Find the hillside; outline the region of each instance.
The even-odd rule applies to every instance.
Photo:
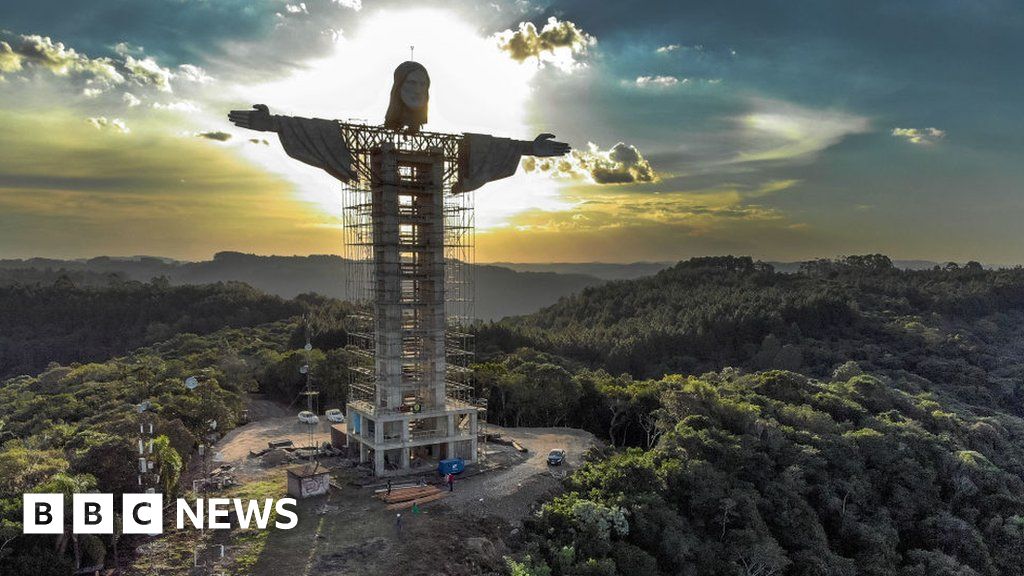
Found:
[[[784,274],[745,258],[693,259],[651,277],[592,288],[533,315],[481,329],[481,345],[489,348],[492,360],[477,367],[478,378],[488,391],[490,420],[507,425],[562,425],[590,429],[612,445],[567,479],[565,493],[550,499],[526,525],[526,538],[509,567],[515,574],[681,574],[747,575],[998,576],[1024,573],[1024,334],[1024,270],[986,270],[975,264],[925,271],[901,271],[878,255],[808,263],[796,274]]]
[[[492,265],[510,269],[521,272],[552,272],[560,274],[582,274],[596,277],[605,280],[629,280],[651,275],[673,266],[673,262],[645,262],[623,263],[590,262],[572,263],[529,263],[495,262]],[[935,262],[922,260],[894,260],[893,264],[896,268],[912,270],[932,269],[940,264]],[[804,262],[780,262],[772,261],[768,263],[778,272],[789,273],[797,273]]]
[[[51,364],[41,373],[0,380],[0,556],[0,574],[64,575],[73,573],[76,564],[118,566],[130,558],[133,548],[146,538],[121,535],[116,537],[81,535],[71,544],[66,537],[25,536],[21,534],[21,500],[23,492],[133,492],[138,490],[135,441],[140,417],[134,406],[148,401],[147,420],[153,422],[158,449],[153,452],[160,474],[160,491],[171,497],[184,491],[191,481],[185,475],[207,422],[216,419],[219,433],[227,432],[241,420],[245,392],[260,391],[287,402],[293,399],[303,381],[297,367],[308,361],[316,378],[325,383],[321,388],[326,400],[345,402],[344,352],[315,350],[307,356],[295,339],[299,326],[295,319],[242,328],[224,328],[203,336],[184,333],[103,362]],[[188,391],[182,381],[192,374],[202,379],[197,391]]]
[[[654,274],[672,265],[668,262],[639,262],[622,264],[618,263],[587,262],[581,263],[529,263],[493,262],[492,266],[498,266],[521,272],[545,272],[561,274],[581,274],[595,277],[605,280],[626,280]]]
[[[537,313],[482,328],[479,350],[509,350],[525,345],[561,355],[587,366],[642,377],[656,377],[668,373],[697,374],[730,366],[751,369],[785,369],[823,377],[844,361],[858,361],[868,370],[909,371],[923,377],[966,386],[1013,386],[1023,372],[1000,361],[1017,351],[1024,308],[1024,270],[984,270],[978,265],[922,271],[899,270],[882,256],[808,263],[799,274],[781,274],[766,265],[742,258],[708,258],[685,261],[654,276],[589,288]]]
[[[173,285],[200,284],[234,281],[243,282],[266,293],[289,299],[304,293],[313,293],[345,300],[349,295],[346,291],[345,261],[341,257],[330,255],[296,256],[260,256],[235,252],[219,252],[209,261],[185,262],[153,257],[120,258],[98,257],[85,260],[59,260],[39,258],[20,260],[0,260],[0,285],[9,284],[19,279],[23,283],[31,282],[33,277],[52,278],[66,273],[85,282],[100,283],[109,275],[145,282],[157,277],[166,277]],[[498,266],[480,265],[472,268],[476,284],[476,317],[485,320],[495,320],[508,316],[533,312],[583,288],[601,283],[600,279],[590,275],[547,272],[519,272]]]
[[[590,455],[515,533],[504,523],[486,533],[507,554],[507,572],[517,575],[670,575],[1004,576],[1024,572],[1024,270],[986,270],[975,264],[923,271],[900,270],[882,255],[805,263],[798,272],[784,274],[748,258],[703,258],[680,263],[654,276],[593,287],[534,314],[480,327],[480,363],[474,366],[476,394],[488,398],[488,422],[505,426],[583,428],[608,444]],[[70,487],[128,490],[133,477],[129,428],[135,426],[131,404],[152,398],[159,434],[167,437],[161,467],[195,453],[195,431],[211,416],[228,429],[238,420],[242,394],[255,389],[290,403],[304,383],[298,368],[308,361],[325,403],[342,405],[346,399],[345,303],[311,297],[278,303],[261,296],[247,308],[284,313],[293,305],[312,318],[314,350],[302,351],[303,331],[296,317],[250,327],[217,329],[205,335],[178,334],[106,361],[49,365],[33,375],[9,378],[0,387],[0,537],[14,543],[0,553],[0,567],[18,573],[67,574],[75,558],[59,537],[19,537],[17,497],[29,487],[57,491]],[[128,282],[156,311],[174,303],[203,311],[201,294],[246,302],[238,286],[174,287]],[[137,544],[84,538],[81,560],[115,562],[109,555]],[[72,287],[65,281],[39,293],[72,302],[108,289]],[[181,385],[182,377],[199,373],[210,394],[203,403]],[[209,317],[209,326],[229,321],[248,306],[223,306],[231,314]],[[94,312],[118,320],[109,326],[135,326],[105,304]]]
[[[0,285],[0,379],[16,375],[38,373],[50,363],[101,361],[182,333],[206,334],[222,328],[252,326],[300,314],[305,309],[299,303],[268,295],[241,283],[221,283],[202,285],[170,286],[165,280],[145,283],[106,277],[107,285],[99,287],[96,277],[80,286],[64,275],[52,283]],[[79,273],[71,277],[88,280]]]

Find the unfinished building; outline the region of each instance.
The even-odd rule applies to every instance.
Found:
[[[459,193],[454,190],[459,168],[461,135],[424,132],[401,133],[377,127],[340,123],[345,145],[352,154],[355,177],[344,184],[344,221],[349,299],[361,303],[361,312],[350,321],[349,349],[362,360],[350,367],[351,377],[346,423],[348,446],[358,446],[360,462],[372,462],[375,475],[384,476],[429,470],[448,457],[474,462],[477,454],[478,409],[470,402],[469,364],[471,357],[470,337],[463,328],[472,316],[473,301],[470,263],[473,259],[474,237],[472,193]]]

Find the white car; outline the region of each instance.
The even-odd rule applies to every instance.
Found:
[[[335,423],[345,423],[345,418],[344,413],[339,409],[330,409],[325,412],[325,416],[330,422]]]
[[[317,415],[309,411],[301,411],[298,415],[298,419],[300,423],[311,425],[317,424],[320,421]]]

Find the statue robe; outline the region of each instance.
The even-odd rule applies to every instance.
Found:
[[[324,170],[339,180],[346,182],[355,177],[356,171],[353,166],[353,158],[342,137],[338,123],[330,120],[283,116],[276,116],[279,139],[286,153],[294,159]],[[514,175],[523,152],[523,142],[507,138],[500,138],[482,134],[465,133],[460,143],[458,180],[455,186],[456,192],[470,192],[489,182]]]

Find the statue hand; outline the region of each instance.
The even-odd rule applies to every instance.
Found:
[[[244,128],[260,131],[276,131],[277,127],[273,117],[269,114],[269,110],[267,106],[262,104],[254,104],[252,110],[231,110],[227,118],[237,126]]]
[[[568,153],[572,148],[566,143],[554,141],[555,135],[548,133],[542,133],[536,137],[532,144],[532,155],[540,157],[562,156]]]

